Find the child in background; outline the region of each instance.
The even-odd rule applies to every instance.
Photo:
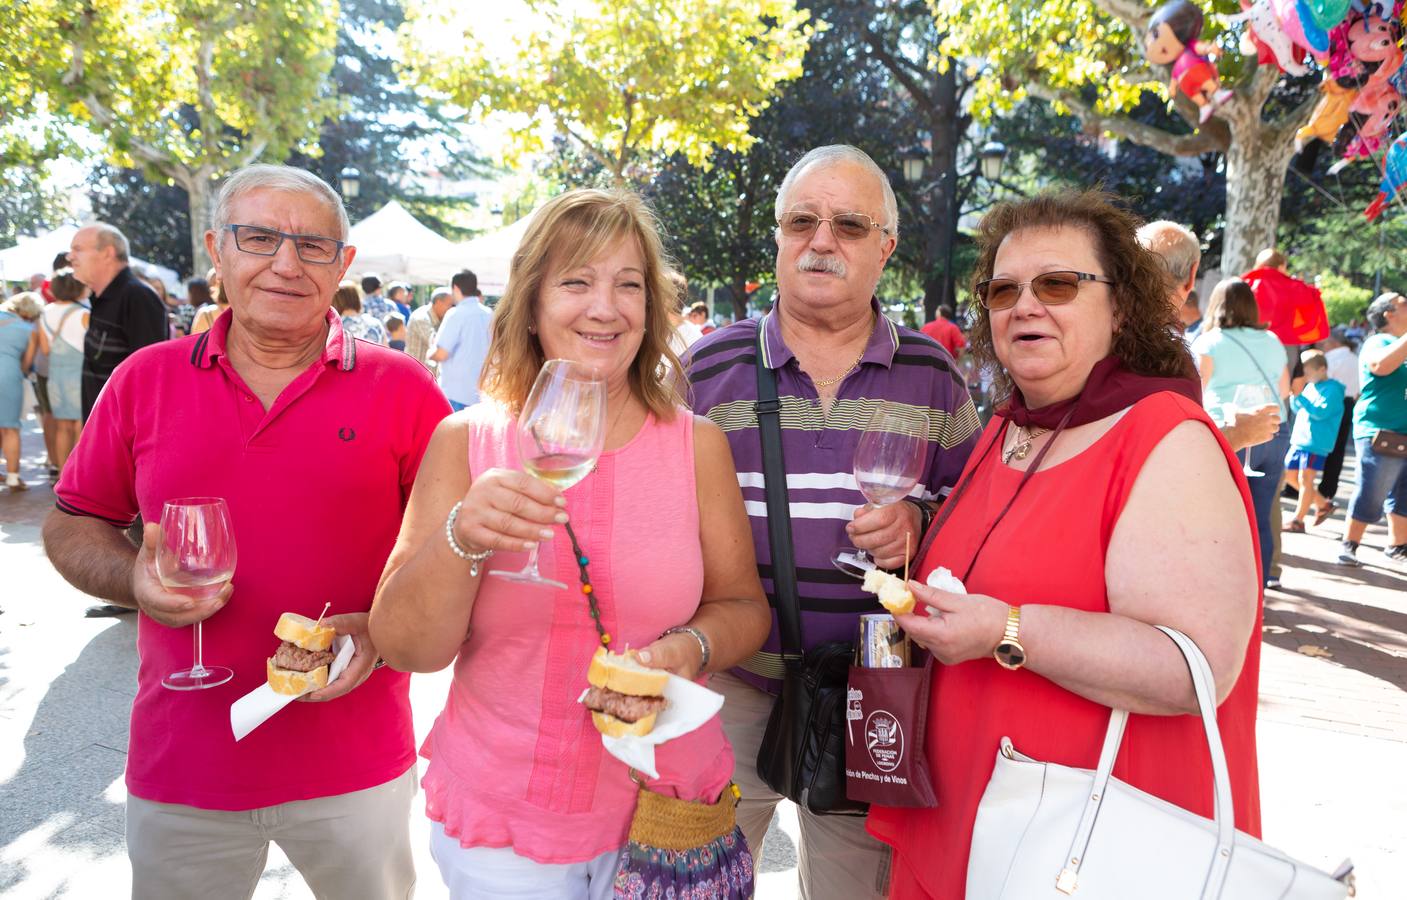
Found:
[[[383,322],[387,335],[389,348],[405,352],[407,333],[404,320],[399,313],[391,312],[384,317]]]
[[[1319,526],[1334,510],[1332,503],[1318,493],[1316,486],[1327,455],[1333,450],[1345,400],[1344,385],[1328,377],[1328,367],[1324,352],[1310,348],[1301,354],[1305,381],[1303,389],[1293,397],[1293,406],[1297,411],[1291,437],[1291,448],[1286,458],[1285,483],[1299,490],[1298,504],[1293,519],[1285,525],[1285,532],[1304,533],[1304,516],[1312,507],[1316,512],[1314,524]]]

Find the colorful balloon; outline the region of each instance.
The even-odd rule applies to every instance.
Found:
[[[1305,0],[1313,22],[1322,30],[1326,32],[1332,29],[1344,19],[1350,7],[1350,0]]]
[[[1307,0],[1281,0],[1281,22],[1286,32],[1295,42],[1311,51],[1322,63],[1325,59],[1330,47],[1327,31],[1319,26],[1310,13]]]
[[[1269,53],[1270,59],[1283,71],[1295,76],[1306,75],[1309,70],[1295,58],[1295,48],[1290,38],[1284,30],[1270,0],[1242,0],[1243,13],[1226,17],[1227,22],[1244,21],[1253,33],[1258,47],[1263,46]]]
[[[1386,154],[1385,167],[1379,193],[1365,211],[1364,215],[1370,221],[1375,220],[1389,201],[1396,198],[1400,189],[1407,183],[1407,132],[1396,138]]]
[[[1206,123],[1217,107],[1231,98],[1231,91],[1221,89],[1218,71],[1207,54],[1215,51],[1214,47],[1199,42],[1204,20],[1201,10],[1187,0],[1170,0],[1153,13],[1144,38],[1145,52],[1153,64],[1171,66],[1170,98],[1180,91],[1199,107],[1199,122]]]

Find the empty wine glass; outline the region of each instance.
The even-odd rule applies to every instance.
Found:
[[[915,487],[922,472],[928,432],[928,419],[921,410],[889,402],[881,402],[874,411],[868,424],[857,445],[854,461],[854,475],[859,489],[871,506],[882,507],[902,500]],[[876,566],[867,551],[847,547],[832,558],[835,566],[848,574],[862,578]]]
[[[222,498],[184,498],[165,502],[161,519],[161,537],[156,554],[156,567],[159,580],[168,591],[198,599],[207,599],[217,594],[231,578],[236,566],[237,554],[228,506]],[[209,688],[223,684],[232,678],[233,671],[228,667],[203,665],[202,621],[193,625],[194,659],[192,668],[169,674],[162,682],[163,686],[175,690],[193,690]]]
[[[568,360],[554,359],[546,361],[533,386],[517,423],[517,445],[525,471],[563,491],[579,482],[592,470],[604,444],[606,395],[605,384],[594,368]],[[489,574],[509,580],[565,588],[564,583],[543,577],[538,570],[538,549],[535,544],[524,568],[516,573],[492,569]]]
[[[1278,404],[1278,400],[1272,390],[1266,384],[1243,384],[1236,387],[1233,399],[1235,411],[1245,413],[1257,412],[1265,407]],[[1245,450],[1245,458],[1243,464],[1243,473],[1248,477],[1261,477],[1264,473],[1253,469],[1249,463],[1250,447]]]

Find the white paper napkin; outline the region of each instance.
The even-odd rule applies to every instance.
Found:
[[[655,765],[655,746],[699,728],[720,711],[725,700],[722,695],[671,673],[663,691],[668,704],[658,715],[655,726],[649,734],[644,736],[602,737],[604,748],[618,759],[651,778],[659,778]],[[587,691],[583,691],[579,703],[586,695]]]
[[[277,692],[266,682],[234,702],[230,708],[230,721],[235,740],[239,741],[297,697]],[[329,684],[335,681],[346,668],[354,654],[354,643],[349,635],[337,635],[332,646],[336,655],[329,668]]]
[[[938,567],[930,573],[926,580],[926,584],[930,587],[951,593],[966,594],[967,592],[962,582],[946,567]],[[932,606],[924,605],[929,616],[938,616],[942,613]]]

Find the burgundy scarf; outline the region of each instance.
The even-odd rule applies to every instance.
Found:
[[[1128,407],[1147,396],[1163,391],[1171,391],[1187,397],[1200,407],[1202,400],[1202,390],[1199,378],[1192,371],[1178,377],[1145,376],[1130,371],[1117,356],[1109,355],[1094,366],[1081,392],[1074,397],[1035,409],[1028,408],[1019,388],[1014,388],[1012,395],[996,412],[1018,426],[1029,427],[1034,426],[1054,430],[1070,415],[1065,427],[1075,427],[1096,421]]]

